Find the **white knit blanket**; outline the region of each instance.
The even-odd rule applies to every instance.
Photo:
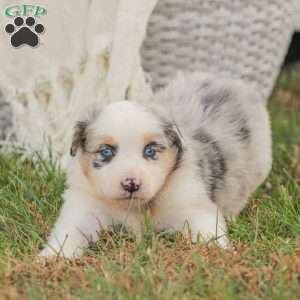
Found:
[[[31,5],[39,4],[47,9],[47,15],[35,19],[45,26],[45,31],[40,37],[40,45],[35,48],[24,45],[18,48],[13,48],[9,41],[9,36],[4,30],[6,24],[13,22],[14,18],[7,17],[3,12],[0,16],[0,43],[0,89],[4,94],[5,99],[12,104],[14,116],[14,124],[13,129],[19,143],[25,146],[29,153],[33,150],[42,150],[45,154],[50,143],[55,153],[62,155],[68,152],[73,128],[75,121],[84,117],[84,113],[92,107],[100,107],[107,102],[125,99],[146,99],[152,96],[151,88],[146,82],[146,77],[141,67],[139,50],[145,35],[148,19],[155,5],[157,0],[54,0],[38,1],[30,0]],[[1,10],[22,1],[1,0]]]

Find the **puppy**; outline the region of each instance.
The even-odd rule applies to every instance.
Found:
[[[71,149],[71,158],[67,173],[68,187],[64,195],[64,203],[59,217],[50,236],[48,246],[41,252],[41,256],[58,255],[69,257],[79,257],[90,242],[97,239],[99,229],[107,229],[111,224],[123,223],[139,235],[143,210],[148,210],[156,230],[183,230],[187,227],[193,242],[200,238],[206,241],[213,239],[222,246],[228,246],[224,216],[236,217],[246,203],[249,196],[264,180],[271,168],[271,142],[268,115],[261,97],[252,89],[239,81],[222,79],[198,73],[178,77],[150,103],[136,103],[125,101],[110,104],[101,111],[88,119],[77,123]]]

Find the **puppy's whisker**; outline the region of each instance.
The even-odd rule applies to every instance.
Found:
[[[184,137],[176,121],[175,120],[175,119],[172,114],[172,122],[178,133],[181,139],[184,140]]]

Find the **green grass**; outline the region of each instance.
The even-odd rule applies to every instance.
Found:
[[[0,154],[0,299],[231,299],[300,299],[300,137],[300,69],[287,71],[280,77],[277,88],[272,97],[269,107],[272,118],[274,163],[272,172],[262,187],[252,196],[251,200],[236,222],[228,227],[233,250],[223,250],[213,246],[209,248],[201,244],[193,245],[178,233],[167,238],[155,234],[150,226],[141,241],[137,242],[129,233],[112,232],[103,234],[99,242],[91,247],[82,259],[70,261],[41,262],[34,260],[54,221],[62,201],[61,197],[65,184],[65,178],[58,165],[51,157],[46,162],[37,155],[33,161],[22,159],[21,154],[15,151],[11,154]]]

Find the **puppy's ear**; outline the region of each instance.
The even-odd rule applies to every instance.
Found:
[[[76,155],[78,148],[82,148],[84,150],[85,148],[87,136],[87,128],[89,124],[89,122],[87,121],[80,121],[82,122],[77,122],[77,124],[75,126],[74,131],[70,153],[71,156],[76,156]]]
[[[175,147],[177,151],[176,157],[176,161],[174,166],[174,170],[176,170],[179,166],[182,159],[183,154],[184,150],[182,139],[182,136],[178,127],[175,123],[168,122],[164,122],[164,133],[167,139],[170,143],[171,148],[172,147]]]

